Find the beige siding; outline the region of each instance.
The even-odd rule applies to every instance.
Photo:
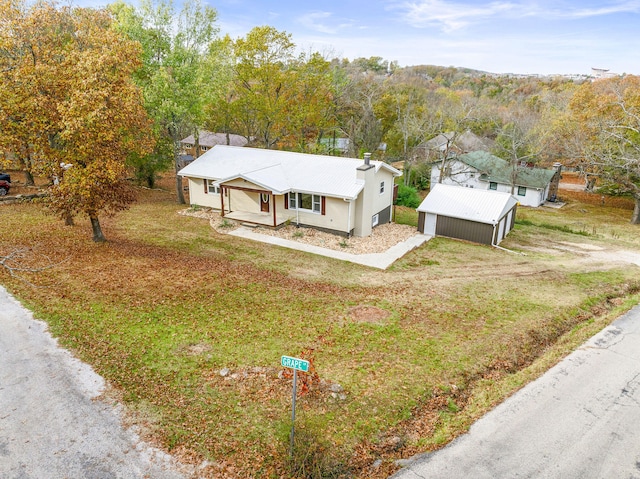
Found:
[[[375,179],[376,191],[374,195],[374,204],[373,213],[375,214],[392,205],[393,199],[394,178],[390,172],[380,169],[376,175]],[[380,195],[380,183],[384,181],[384,192]]]
[[[206,180],[195,178],[188,178],[190,204],[213,208],[219,210],[221,207],[221,200],[219,194],[205,194],[204,185]]]
[[[243,179],[237,179],[228,181],[223,184],[226,186],[241,188],[245,188],[263,191],[269,191],[269,190],[250,182]]]
[[[255,213],[260,212],[260,204],[259,193],[250,191],[232,189],[227,191],[229,196],[225,198],[225,210],[238,211],[243,211]]]
[[[327,197],[325,201],[325,215],[304,210],[288,210],[292,223],[305,225],[328,229],[348,233],[348,211],[349,203],[340,199]],[[352,223],[351,228],[354,228]]]

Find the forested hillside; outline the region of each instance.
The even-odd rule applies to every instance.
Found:
[[[591,175],[608,193],[631,195],[640,203],[638,133],[640,126],[640,80],[635,76],[618,77],[596,82],[559,77],[497,75],[469,69],[427,65],[399,67],[397,62],[379,57],[350,59],[332,58],[315,51],[300,52],[290,34],[268,26],[255,27],[244,38],[221,37],[218,33],[216,10],[193,1],[185,3],[181,12],[164,2],[143,2],[139,8],[117,1],[102,12],[93,34],[103,39],[119,37],[132,57],[125,66],[115,63],[110,66],[132,80],[141,93],[156,147],[151,149],[146,138],[135,143],[146,148],[129,148],[129,154],[120,153],[140,181],[153,186],[157,173],[179,163],[180,140],[193,134],[197,143],[200,130],[242,135],[251,141],[249,146],[360,157],[366,151],[387,162],[404,161],[405,184],[426,187],[422,144],[444,132],[452,141],[467,130],[493,143],[493,153],[515,164],[548,166],[558,161]],[[34,5],[3,3],[3,29],[11,33],[3,38],[2,68],[16,75],[2,77],[1,116],[7,132],[0,139],[7,168],[9,159],[28,175],[61,176],[58,159],[79,154],[64,141],[80,125],[99,128],[100,123],[86,123],[81,117],[108,105],[120,93],[75,96],[99,102],[82,108],[67,108],[64,119],[47,104],[68,104],[73,92],[96,87],[70,78],[61,83],[74,70],[67,67],[72,58],[69,39],[46,27],[48,23],[66,24],[75,17],[88,16],[91,9],[60,9],[57,17],[42,4]],[[80,201],[67,198],[55,204],[63,216],[78,213]],[[140,124],[122,124],[130,139],[140,134]],[[60,49],[66,41],[66,54],[50,55],[48,50]],[[179,202],[184,202],[179,176],[176,188]],[[92,72],[105,66],[88,65]],[[50,91],[65,92],[57,97]]]

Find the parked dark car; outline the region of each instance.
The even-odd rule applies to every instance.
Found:
[[[10,182],[0,179],[0,196],[2,196],[7,195],[10,189]]]
[[[11,183],[11,179],[9,174],[6,174],[0,173],[0,180],[3,180],[9,183]]]

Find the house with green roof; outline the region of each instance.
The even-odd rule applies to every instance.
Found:
[[[519,165],[514,165],[496,156],[484,151],[476,151],[451,157],[447,160],[434,162],[431,171],[431,185],[439,183],[464,187],[505,192],[514,195],[521,205],[527,206],[538,207],[546,201],[554,201],[557,193],[557,185],[560,179],[560,165],[553,169],[545,169]]]

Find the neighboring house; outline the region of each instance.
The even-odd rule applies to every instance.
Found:
[[[416,148],[418,157],[424,159],[431,161],[442,159],[443,155],[447,154],[448,156],[459,155],[475,151],[483,151],[490,152],[496,143],[491,139],[479,137],[469,130],[461,134],[454,132],[448,132],[438,135],[430,140],[423,143]]]
[[[459,239],[495,246],[499,244],[513,228],[518,200],[509,193],[467,188],[452,185],[436,184],[417,209],[419,214],[418,223],[418,229],[421,233],[431,236],[441,236]]]
[[[349,138],[327,137],[319,139],[319,143],[329,154],[334,155],[348,155],[350,150],[351,143]],[[379,143],[377,150],[385,154],[387,147],[387,143]]]
[[[245,137],[236,134],[214,133],[204,130],[200,130],[197,144],[194,135],[191,135],[180,141],[185,154],[196,158],[216,145],[244,146],[247,145],[248,141]],[[199,148],[199,152],[195,150]]]
[[[344,155],[348,154],[349,148],[350,143],[348,138],[326,137],[319,140],[320,145],[331,155]]]
[[[394,178],[400,176],[400,172],[386,163],[370,160],[370,154],[365,154],[365,161],[350,158],[306,154],[274,150],[236,147],[217,145],[177,173],[189,180],[190,204],[214,208],[224,217],[248,223],[276,227],[288,223],[315,228],[347,236],[368,236],[376,225],[391,222],[394,194]]]
[[[557,193],[557,185],[560,179],[561,168],[560,164],[556,164],[554,169],[544,169],[518,165],[514,167],[507,161],[483,151],[477,151],[453,157],[445,161],[443,169],[441,161],[437,161],[432,164],[431,177],[431,186],[439,183],[511,193],[516,196],[521,204],[527,206],[538,207],[546,201],[555,201]]]
[[[178,164],[179,168],[183,168],[194,160],[194,156],[187,154],[180,154],[178,158]]]

